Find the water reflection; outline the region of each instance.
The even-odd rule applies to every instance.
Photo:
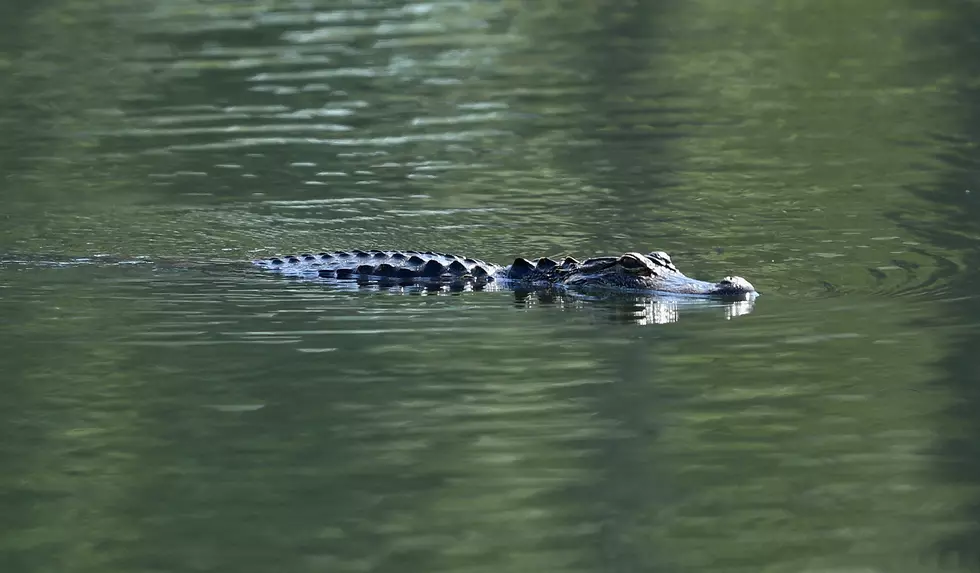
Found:
[[[625,296],[621,294],[605,296],[585,295],[573,293],[537,292],[517,291],[515,295],[515,301],[519,307],[530,308],[538,306],[572,312],[586,312],[610,322],[640,325],[658,325],[678,322],[684,313],[703,313],[718,310],[718,314],[729,320],[752,313],[756,300],[726,301],[701,298],[665,295],[637,296]]]

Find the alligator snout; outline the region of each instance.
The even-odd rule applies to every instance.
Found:
[[[718,290],[718,294],[727,295],[738,295],[753,294],[757,293],[756,289],[750,282],[743,278],[738,276],[729,276],[724,278],[716,284]]]

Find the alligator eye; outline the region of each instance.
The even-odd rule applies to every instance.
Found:
[[[634,253],[629,253],[620,257],[618,261],[619,264],[626,269],[635,270],[639,270],[648,268],[648,264]]]

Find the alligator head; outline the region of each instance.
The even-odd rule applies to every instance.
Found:
[[[699,295],[716,295],[743,299],[756,293],[755,289],[746,279],[735,276],[729,276],[716,283],[701,281],[687,277],[674,266],[668,254],[658,250],[645,255],[633,252],[617,257],[602,257],[589,259],[564,271],[559,278],[560,283],[570,287],[589,288],[614,288],[618,290],[637,291],[657,291],[673,293]]]

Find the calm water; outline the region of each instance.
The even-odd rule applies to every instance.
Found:
[[[980,3],[965,0],[840,2],[691,0],[686,2],[285,0],[53,0],[3,2],[0,21],[0,570],[14,572],[713,572],[903,572],[980,570],[980,301],[975,286],[980,279]],[[651,299],[523,299],[507,292],[430,296],[337,289],[255,273],[239,262],[276,253],[361,247],[445,250],[505,263],[512,257],[667,250],[683,270],[702,279],[742,274],[764,292],[754,306],[678,305]]]

